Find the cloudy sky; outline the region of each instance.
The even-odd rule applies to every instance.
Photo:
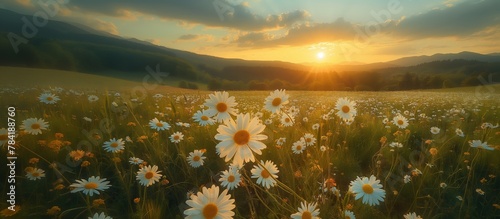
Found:
[[[0,7],[31,15],[42,8],[39,2],[62,2],[59,10],[54,19],[70,22],[76,22],[123,37],[135,38],[163,46],[214,56],[255,60],[279,60],[299,63],[308,62],[358,62],[369,63],[390,60],[406,56],[421,55],[431,55],[437,53],[454,53],[464,51],[483,53],[500,52],[500,0],[381,0],[373,1],[363,0],[176,0],[6,0],[2,0]]]

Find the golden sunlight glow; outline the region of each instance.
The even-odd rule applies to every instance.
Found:
[[[318,52],[316,55],[317,59],[321,60],[325,57],[325,53],[323,52]]]

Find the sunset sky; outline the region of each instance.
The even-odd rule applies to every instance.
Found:
[[[150,0],[146,1],[130,0],[66,0],[53,19],[69,22],[77,22],[102,31],[128,38],[135,38],[163,46],[197,53],[229,58],[239,58],[253,60],[276,60],[300,63],[309,62],[326,62],[330,63],[351,62],[359,62],[368,63],[391,60],[405,56],[430,55],[437,53],[454,53],[465,51],[484,53],[500,52],[500,0],[448,0],[444,1],[428,0],[383,0],[379,1],[343,0],[213,0]],[[0,7],[29,15],[42,10],[38,2],[53,2],[57,0],[2,0]]]

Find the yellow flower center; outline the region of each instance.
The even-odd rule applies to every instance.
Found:
[[[46,98],[47,101],[52,101],[53,99],[53,98],[49,96],[49,97]]]
[[[350,216],[345,216],[345,219],[351,219]]]
[[[204,115],[202,117],[201,115],[201,120],[206,121],[210,120],[208,119],[210,118]]]
[[[31,128],[34,129],[40,129],[41,126],[39,125],[41,124],[35,123],[31,125]]]
[[[261,172],[261,176],[264,178],[269,178],[270,177],[270,173],[266,170],[262,170]]]
[[[157,125],[155,126],[159,127],[163,127],[163,123],[159,122],[155,124]]]
[[[173,138],[175,140],[179,140],[180,137],[178,135],[174,135]]]
[[[232,175],[230,175],[227,180],[227,181],[231,183],[235,181],[235,177]]]
[[[310,138],[306,138],[306,142],[311,142],[313,140]]]
[[[4,135],[0,135],[0,141],[3,141],[8,139],[8,135],[6,134],[2,134]]]
[[[341,109],[343,113],[348,113],[350,110],[349,106],[345,105],[344,106],[343,105]]]
[[[40,174],[39,172],[33,172],[32,175],[33,177],[37,177],[41,175]]]
[[[300,146],[299,144],[296,148],[297,151],[300,151],[302,148],[301,144]]]
[[[288,123],[290,122],[290,119],[289,118],[285,118],[285,122]]]
[[[398,125],[403,125],[404,123],[404,121],[403,120],[399,120],[397,121]]]
[[[94,182],[90,182],[88,183],[84,186],[86,190],[87,189],[96,189],[98,186],[98,184]]]
[[[114,142],[109,145],[114,148],[118,147],[118,143],[116,142]]]
[[[272,105],[276,107],[280,105],[281,103],[281,98],[277,97],[279,98],[275,98],[272,102]]]
[[[196,156],[198,155],[194,156],[192,160],[195,161],[199,161],[201,159],[200,156]]]
[[[216,217],[218,213],[218,209],[217,205],[216,205],[212,203],[207,203],[209,204],[205,205],[202,211],[204,218],[208,219],[212,219]]]
[[[363,192],[367,194],[372,194],[374,191],[373,187],[369,184],[364,184],[362,187]]]
[[[150,171],[151,172],[147,172],[144,176],[145,178],[149,180],[149,179],[153,178],[154,174],[154,173]]]
[[[307,211],[304,211],[302,214],[302,219],[312,219],[312,215],[311,212]]]
[[[240,130],[236,132],[233,137],[234,142],[239,145],[245,145],[249,142],[250,138],[250,133],[248,131],[244,130]]]
[[[221,102],[216,105],[217,111],[223,113],[221,112],[226,112],[228,107],[226,103]]]

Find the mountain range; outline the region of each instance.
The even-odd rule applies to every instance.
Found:
[[[107,33],[79,24],[72,24],[51,19],[46,25],[39,27],[33,24],[33,17],[4,9],[0,9],[0,59],[0,65],[40,68],[48,68],[77,71],[114,76],[133,80],[138,79],[137,72],[144,72],[144,66],[161,64],[172,76],[191,81],[200,81],[206,83],[222,83],[236,82],[247,83],[253,80],[254,83],[268,83],[273,80],[282,80],[282,85],[288,83],[297,84],[305,75],[310,74],[311,65],[277,61],[259,61],[223,58],[158,46],[148,42],[135,39],[129,39]],[[500,53],[482,54],[465,51],[460,53],[450,54],[436,54],[428,56],[416,56],[406,57],[387,62],[364,64],[352,63],[323,66],[324,72],[335,72],[340,79],[345,72],[387,72],[386,76],[401,79],[403,72],[417,73],[424,72],[430,73],[429,66],[440,66],[437,70],[446,72],[450,74],[461,71],[463,78],[453,75],[454,84],[461,83],[472,74],[489,73],[500,74],[497,67],[500,63]],[[28,37],[25,32],[30,26],[36,29],[34,36]],[[21,43],[17,46],[13,46],[12,41],[23,37],[27,43]],[[453,62],[456,66],[443,64],[438,62]],[[343,85],[352,88],[353,84]],[[474,68],[483,70],[474,72]],[[396,76],[391,72],[400,72]],[[422,77],[429,75],[418,75],[417,78]],[[14,47],[20,50],[16,53]],[[459,62],[453,60],[464,60]]]

